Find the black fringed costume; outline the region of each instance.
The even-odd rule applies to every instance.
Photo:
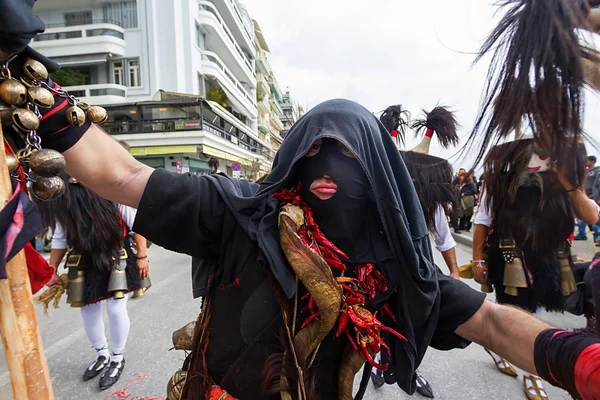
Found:
[[[156,243],[169,249],[186,253],[203,260],[214,261],[216,265],[204,315],[210,314],[208,337],[196,351],[204,352],[210,377],[198,377],[203,372],[192,365],[188,374],[189,391],[194,386],[192,380],[211,379],[239,399],[278,399],[279,394],[266,394],[261,387],[265,362],[269,356],[282,352],[281,312],[279,302],[292,306],[285,297],[292,298],[297,290],[304,294],[303,286],[299,287],[281,248],[277,223],[279,203],[272,195],[286,188],[293,188],[307,171],[297,165],[318,138],[332,138],[340,142],[356,156],[370,186],[366,209],[361,210],[366,223],[359,231],[346,233],[357,238],[357,244],[351,253],[348,265],[372,261],[387,280],[389,290],[367,305],[372,310],[388,303],[397,321],[382,321],[407,338],[407,343],[384,335],[393,353],[384,377],[389,384],[396,383],[409,394],[416,390],[414,373],[429,345],[445,350],[469,344],[454,333],[457,327],[468,320],[481,307],[484,297],[459,281],[443,276],[433,265],[427,229],[411,179],[389,134],[371,113],[356,103],[344,100],[333,100],[315,107],[293,126],[277,154],[271,174],[263,181],[257,194],[245,197],[238,181],[219,175],[196,177],[156,170],[150,178],[139,206],[134,230]],[[320,347],[314,365],[307,374],[316,377],[316,391],[321,399],[337,399],[337,380],[342,351],[348,343],[345,337],[336,338],[332,331]],[[187,398],[201,398],[199,393],[190,391]],[[317,224],[324,224],[316,213]],[[299,314],[299,323],[305,318]]]

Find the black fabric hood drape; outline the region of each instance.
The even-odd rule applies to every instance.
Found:
[[[289,179],[294,175],[294,164],[307,153],[313,142],[320,138],[333,138],[343,143],[356,157],[369,179],[385,235],[397,261],[397,268],[387,272],[398,275],[388,281],[399,282],[388,290],[396,292],[390,305],[398,318],[393,327],[408,338],[408,342],[391,342],[394,360],[386,376],[388,381],[396,381],[403,390],[412,393],[415,389],[413,374],[423,357],[436,328],[439,314],[439,290],[435,268],[432,259],[427,228],[421,207],[412,180],[398,151],[385,128],[372,113],[355,102],[339,99],[325,102],[315,107],[300,119],[290,130],[276,155],[271,173],[267,176],[254,196],[246,197],[239,191],[239,186],[227,177],[214,175],[208,177],[235,216],[240,225],[259,246],[264,254],[264,265],[268,264],[287,296],[292,297],[296,290],[296,281],[281,249],[277,224],[278,202],[271,194],[296,184]]]

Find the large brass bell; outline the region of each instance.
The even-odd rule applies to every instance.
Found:
[[[48,149],[41,149],[43,150],[34,151],[29,158],[29,166],[34,173],[42,177],[52,177],[61,174],[66,169],[66,162],[64,156],[60,153],[54,150]]]
[[[149,289],[150,288],[152,284],[148,275],[141,282],[141,288],[134,290],[132,297],[132,298],[136,298],[143,297],[145,293],[145,291]]]
[[[192,351],[193,341],[195,330],[196,325],[196,321],[192,321],[183,327],[173,332],[172,338],[174,349],[179,350]]]
[[[120,252],[120,258],[112,267],[108,287],[108,292],[112,293],[114,299],[118,300],[124,298],[125,292],[127,291],[128,287],[127,279],[125,270],[127,265],[126,261],[127,259],[127,254],[123,248]]]
[[[27,109],[21,108],[14,109],[10,109],[2,111],[0,118],[2,120],[2,124],[6,126],[13,124],[19,129],[25,132],[29,132],[38,129],[40,124],[39,118],[37,116],[33,111]]]
[[[87,111],[87,116],[90,121],[97,124],[101,124],[105,122],[108,118],[108,116],[107,112],[103,107],[97,106],[91,106]]]
[[[20,106],[24,104],[27,100],[27,87],[20,82],[16,80],[12,79],[5,79],[0,85],[0,99],[7,104],[13,106]]]
[[[85,122],[86,117],[84,111],[80,108],[78,106],[74,105],[74,106],[69,107],[66,112],[66,117],[68,122],[73,126],[82,126]]]
[[[571,266],[571,264],[567,255],[563,256],[559,252],[558,261],[560,273],[560,284],[563,296],[568,296],[573,293],[577,291],[577,286]]]
[[[24,64],[24,71],[27,77],[33,80],[41,81],[48,79],[48,72],[45,66],[40,62],[36,60],[32,59],[27,59]]]
[[[84,305],[84,271],[79,269],[77,272],[76,278],[69,280],[67,291],[67,303],[71,305],[71,307],[83,307]]]
[[[504,279],[505,293],[511,296],[518,296],[518,288],[527,288],[528,286],[527,280],[525,272],[521,258],[515,257],[512,262],[505,265],[504,275]]]
[[[45,108],[49,108],[53,106],[55,102],[54,98],[50,91],[44,88],[40,87],[33,86],[33,87],[28,88],[27,94],[30,102],[40,107]]]
[[[50,201],[58,198],[64,194],[66,189],[64,181],[60,177],[54,176],[52,177],[40,177],[36,178],[32,185],[31,190],[37,199],[44,201]]]
[[[181,400],[183,392],[183,388],[185,384],[187,377],[187,371],[179,370],[173,374],[169,381],[167,385],[167,400]]]
[[[6,157],[6,162],[9,173],[10,174],[12,175],[16,173],[20,164],[17,156],[13,154],[8,154],[7,152]]]

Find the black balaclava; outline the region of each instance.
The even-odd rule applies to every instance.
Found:
[[[342,151],[344,145],[333,139],[324,138],[322,142],[320,149],[316,155],[303,157],[297,164],[296,176],[302,185],[301,193],[303,200],[313,209],[315,220],[327,238],[346,253],[351,256],[358,238],[364,230],[365,220],[369,197],[369,181],[358,161],[347,151]],[[337,186],[337,193],[331,198],[327,200],[321,200],[309,190],[313,181],[324,176],[329,177]]]

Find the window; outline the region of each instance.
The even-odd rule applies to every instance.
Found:
[[[201,26],[197,23],[196,24],[196,46],[201,49],[203,50],[205,49],[206,37],[202,30]]]
[[[123,65],[122,61],[117,61],[113,62],[113,83],[119,85],[124,85],[123,69]]]
[[[92,11],[82,11],[84,12],[64,13],[65,18],[65,22],[66,26],[73,26],[91,24],[93,23],[92,16]]]
[[[104,4],[104,19],[108,22],[118,25],[124,28],[138,28],[137,0],[131,0],[129,1],[124,1]]]
[[[137,58],[133,59],[129,59],[128,62],[129,82],[129,86],[132,87],[137,87],[141,86],[141,81],[139,64],[139,60],[140,59]]]
[[[206,96],[206,87],[204,77],[202,74],[198,74],[198,92],[201,97],[205,98]]]

